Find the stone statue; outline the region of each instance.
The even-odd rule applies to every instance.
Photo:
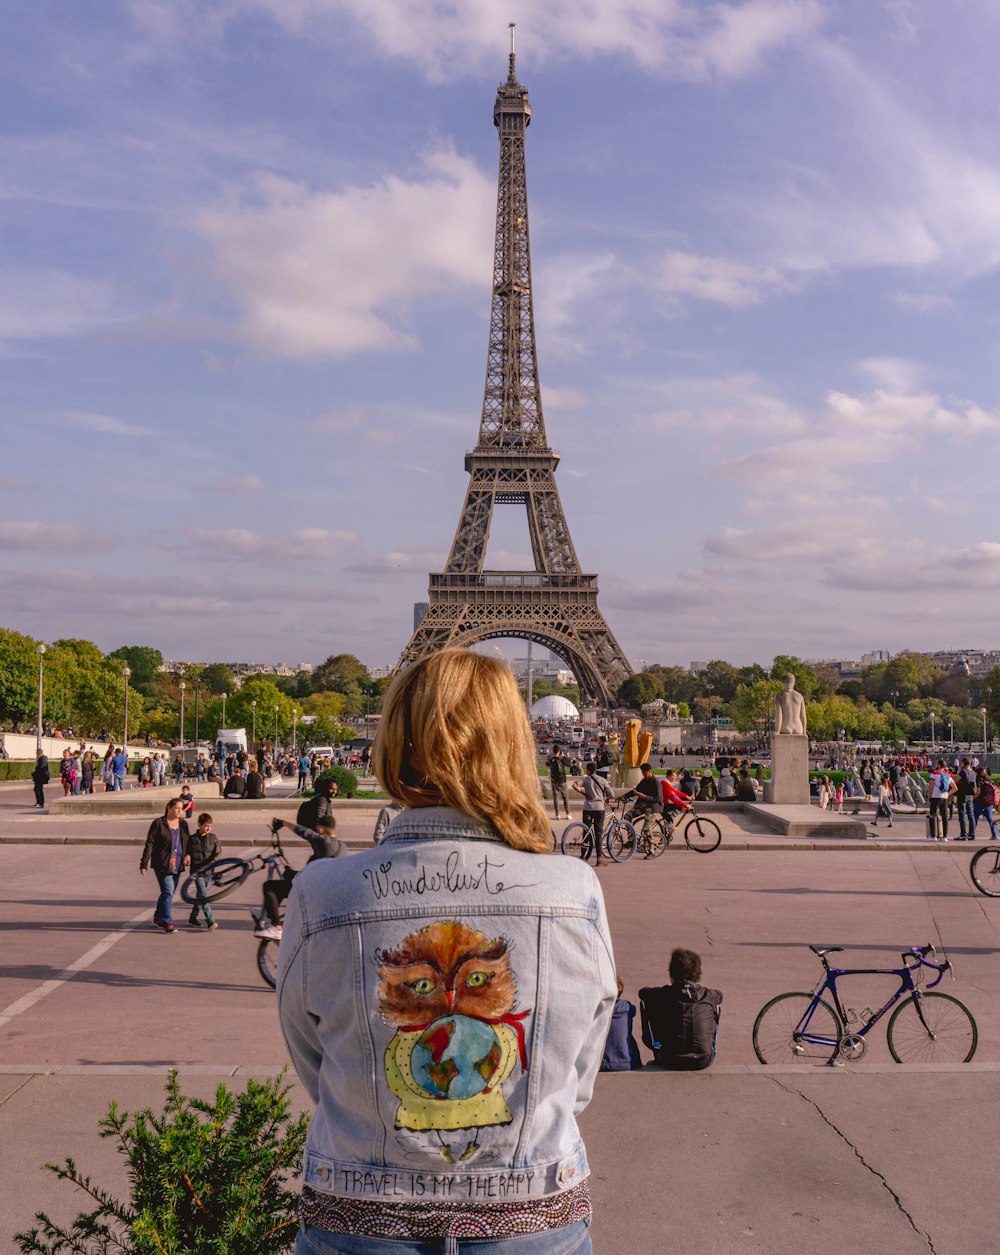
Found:
[[[801,694],[795,690],[795,676],[789,672],[783,679],[783,692],[775,697],[775,716],[774,731],[776,735],[807,736],[805,701]]]

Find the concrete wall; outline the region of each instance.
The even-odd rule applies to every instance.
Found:
[[[59,759],[67,747],[78,748],[82,740],[86,748],[91,750],[102,760],[108,748],[108,743],[80,737],[66,738],[43,737],[41,743],[44,751],[50,759]],[[36,757],[36,737],[32,734],[19,734],[11,732],[0,732],[0,741],[12,761],[34,761]],[[156,752],[171,754],[170,750],[149,749],[143,744],[131,744],[127,747],[130,760],[141,759]],[[121,745],[121,741],[115,741],[116,748]]]

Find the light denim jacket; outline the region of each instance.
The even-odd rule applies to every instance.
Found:
[[[346,859],[316,861],[296,876],[288,905],[280,951],[277,995],[282,1030],[297,1072],[316,1105],[304,1158],[303,1182],[321,1192],[393,1202],[418,1201],[485,1202],[543,1197],[578,1185],[590,1172],[576,1117],[590,1100],[616,998],[614,963],[602,894],[595,874],[579,860],[512,850],[485,825],[452,809],[406,810],[392,822],[380,847]]]

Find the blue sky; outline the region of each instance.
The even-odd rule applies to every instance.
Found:
[[[0,623],[40,637],[155,644],[169,657],[313,661],[345,649],[371,665],[396,661],[431,572],[443,566],[465,492],[464,453],[476,440],[484,377],[497,159],[491,104],[506,69],[507,21],[517,20],[518,71],[534,107],[527,152],[536,317],[545,420],[567,516],[584,569],[601,575],[601,608],[632,662],[859,655],[863,650],[996,645],[1000,537],[991,497],[1000,430],[1000,110],[994,77],[1000,8],[993,0],[842,0],[545,0],[423,0],[37,0],[0,14],[0,422]],[[488,564],[530,566],[523,513],[498,509]]]

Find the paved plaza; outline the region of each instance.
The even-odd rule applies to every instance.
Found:
[[[717,1064],[705,1074],[603,1074],[583,1123],[591,1156],[596,1211],[595,1250],[726,1255],[730,1252],[840,1252],[846,1247],[947,1255],[996,1249],[991,1188],[1000,1145],[1000,974],[997,969],[1000,904],[975,893],[968,878],[970,845],[925,847],[920,818],[900,822],[890,844],[783,842],[736,812],[722,815],[723,846],[711,856],[673,848],[659,860],[601,869],[620,974],[632,999],[640,985],[663,982],[669,949],[680,943],[702,952],[707,982],[725,993]],[[210,935],[184,927],[170,938],[150,928],[156,882],[136,871],[145,821],[70,820],[31,815],[26,789],[0,789],[0,845],[5,953],[0,992],[0,1131],[6,1164],[0,1178],[0,1254],[15,1250],[10,1235],[42,1206],[64,1219],[83,1207],[85,1199],[39,1170],[44,1161],[72,1155],[103,1184],[121,1181],[121,1164],[112,1146],[96,1138],[96,1123],[113,1097],[129,1108],[159,1103],[167,1067],[177,1064],[190,1091],[208,1093],[221,1078],[273,1075],[286,1063],[271,992],[258,977],[248,906],[259,901],[259,876],[216,907],[221,928]],[[980,1045],[974,1064],[948,1070],[891,1064],[881,1025],[863,1062],[840,1068],[764,1068],[754,1060],[750,1036],[756,1011],[776,992],[811,988],[819,969],[808,942],[850,945],[852,963],[890,966],[904,946],[929,942],[944,948],[957,967],[957,982],[942,985],[967,1003],[979,1021]],[[223,841],[239,844],[265,835],[261,822],[228,824],[222,804],[214,808]],[[354,812],[341,820],[341,835],[358,844],[368,840],[374,815]],[[854,1006],[880,1005],[890,991],[884,979],[851,995]]]

